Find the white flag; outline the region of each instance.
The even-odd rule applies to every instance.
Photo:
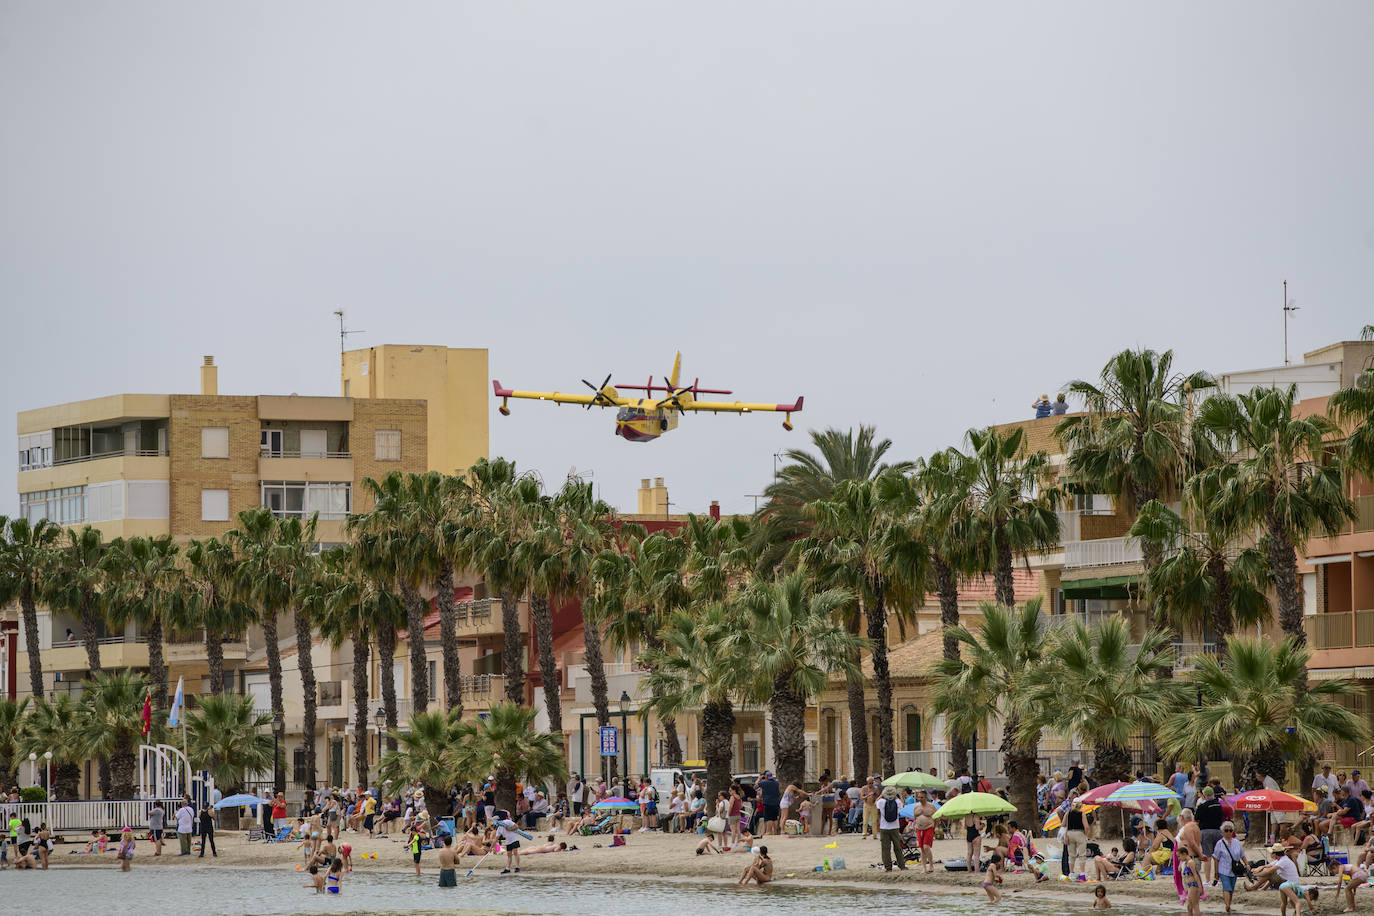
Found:
[[[179,724],[183,708],[184,698],[183,690],[184,688],[184,678],[179,677],[168,721],[169,726],[175,726]]]

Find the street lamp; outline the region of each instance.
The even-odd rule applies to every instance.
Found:
[[[622,774],[623,784],[627,794],[629,791],[629,752],[629,740],[627,718],[628,714],[627,707],[631,704],[632,700],[627,691],[623,690],[618,702],[622,723],[622,746],[623,764]]]
[[[31,767],[31,773],[30,784],[33,785],[37,783],[36,768],[36,762],[37,756],[36,752],[31,752],[28,754]]]
[[[379,762],[382,751],[382,739],[386,718],[385,708],[379,706],[375,711],[374,718],[376,723],[378,736],[377,749],[377,758]]]
[[[45,796],[51,797],[51,788],[50,784],[51,776],[51,762],[54,755],[50,749],[44,752],[45,766],[45,773],[44,784]]]
[[[281,778],[279,764],[279,733],[284,723],[284,717],[279,713],[274,713],[272,721],[273,727],[273,793],[285,791]]]

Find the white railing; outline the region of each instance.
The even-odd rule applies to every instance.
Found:
[[[53,832],[89,834],[93,829],[118,829],[128,826],[138,829],[147,827],[148,813],[154,803],[161,801],[169,813],[181,805],[180,798],[107,801],[103,800],[32,803],[0,803],[0,815],[8,822],[10,817],[27,818],[34,827],[45,822]]]
[[[1090,540],[1068,541],[1064,542],[1064,564],[1066,568],[1108,566],[1140,562],[1143,557],[1142,542],[1138,539],[1129,540],[1123,537]]]
[[[147,639],[143,636],[110,636],[97,639],[98,645],[135,644],[147,643]],[[79,638],[70,640],[55,640],[52,644],[52,648],[84,647],[85,641]]]
[[[351,453],[347,451],[310,451],[275,449],[260,449],[260,458],[315,459],[327,458],[331,459],[340,458],[344,459],[351,458]]]

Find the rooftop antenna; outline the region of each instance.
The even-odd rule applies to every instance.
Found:
[[[351,334],[364,333],[362,330],[345,329],[344,312],[341,308],[332,312],[339,319],[339,327],[341,354],[341,359],[346,349],[346,337]]]
[[[1289,299],[1287,293],[1287,283],[1284,279],[1283,284],[1284,303],[1283,307],[1284,317],[1284,365],[1290,365],[1288,354],[1288,327],[1289,313],[1299,310],[1295,300]]]

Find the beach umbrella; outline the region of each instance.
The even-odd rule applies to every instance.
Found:
[[[1123,782],[1114,782],[1095,787],[1077,798],[1086,806],[1090,804],[1119,806],[1149,814],[1158,814],[1161,810],[1157,802],[1147,799],[1120,801],[1107,801],[1113,792],[1131,784]]]
[[[592,806],[592,810],[601,812],[624,811],[638,811],[639,807],[638,802],[624,797],[611,797],[599,802]]]
[[[881,785],[902,788],[943,791],[947,789],[946,783],[937,777],[921,771],[910,771],[895,774],[883,780]]]
[[[905,804],[899,811],[899,816],[905,818],[914,818],[916,805],[914,798]]]
[[[1057,830],[1062,823],[1062,817],[1065,812],[1060,810],[1054,810],[1048,817],[1042,829],[1046,832]],[[1085,813],[1087,813],[1097,809],[1100,806],[1096,804],[1083,804],[1080,809]]]
[[[251,805],[266,804],[270,804],[270,801],[257,796],[246,794],[237,794],[223,798],[213,808],[219,809]]]
[[[1099,801],[1106,804],[1147,800],[1177,800],[1178,796],[1169,786],[1145,781],[1137,781],[1125,785],[1113,791]]]
[[[1017,808],[997,795],[988,793],[972,792],[959,795],[942,805],[935,816],[942,818],[954,818],[969,815],[984,815],[1014,813]]]
[[[1282,812],[1315,811],[1317,807],[1314,802],[1281,791],[1263,789],[1244,792],[1227,797],[1226,801],[1239,811],[1278,811]]]

